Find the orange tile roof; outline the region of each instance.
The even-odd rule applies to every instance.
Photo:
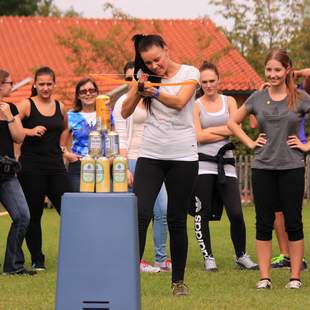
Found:
[[[119,25],[124,33],[129,32],[132,26],[131,22],[125,20],[111,19],[86,19],[43,17],[0,17],[0,31],[1,35],[0,56],[0,67],[9,71],[15,80],[19,80],[33,74],[34,70],[41,66],[49,66],[55,70],[57,76],[58,96],[68,103],[73,98],[74,90],[74,84],[80,77],[74,76],[72,64],[68,63],[67,58],[69,51],[58,43],[58,36],[66,34],[73,25],[91,31],[99,38],[105,38],[114,25]],[[222,32],[208,19],[196,19],[194,20],[138,20],[139,33],[158,33],[163,36],[169,48],[171,57],[177,61],[184,62],[199,66],[203,60],[224,52],[217,62],[221,76],[221,89],[228,91],[249,91],[257,89],[263,81],[254,70],[240,54],[237,50],[233,48]],[[29,84],[12,94],[12,101],[18,101],[28,96],[30,92]],[[105,64],[97,64],[99,72],[110,73],[117,73]],[[125,43],[128,48],[129,59],[133,55],[132,44],[129,37]],[[97,81],[103,93],[115,86],[105,85],[102,81]]]

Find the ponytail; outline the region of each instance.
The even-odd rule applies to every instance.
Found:
[[[36,88],[34,84],[33,84],[31,88],[31,97],[33,97],[37,96],[38,93]]]
[[[286,78],[286,83],[288,91],[288,108],[289,110],[293,110],[295,108],[297,101],[297,91],[292,68],[290,68]]]

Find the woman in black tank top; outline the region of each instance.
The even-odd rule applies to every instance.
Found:
[[[26,135],[21,151],[20,161],[22,165],[22,170],[19,177],[30,210],[31,218],[26,238],[27,245],[31,254],[32,264],[33,269],[40,270],[45,270],[45,260],[42,251],[42,243],[41,220],[43,209],[45,196],[47,196],[60,215],[61,197],[64,192],[70,191],[69,181],[63,160],[62,153],[59,142],[61,134],[64,128],[64,108],[62,104],[52,98],[55,85],[55,74],[49,67],[42,67],[36,71],[31,97],[27,99],[20,104],[20,114]]]

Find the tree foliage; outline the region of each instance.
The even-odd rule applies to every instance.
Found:
[[[0,16],[32,16],[36,15],[41,16],[45,16],[68,17],[81,17],[82,14],[75,11],[72,7],[65,11],[62,11],[55,5],[54,0],[0,0]]]
[[[27,16],[34,15],[37,9],[39,0],[0,0],[0,15],[3,16]]]
[[[245,1],[223,0],[211,0],[210,3],[218,7],[218,12],[221,13],[231,26],[223,29],[225,33],[235,47],[237,47],[241,53],[262,77],[263,75],[263,64],[264,58],[268,50],[274,47],[279,47],[291,50],[293,42],[299,41],[302,35],[298,35],[303,27],[304,0],[249,0]],[[295,52],[293,58],[299,60],[302,58]]]

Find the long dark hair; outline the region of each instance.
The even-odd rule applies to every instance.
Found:
[[[44,75],[50,75],[52,77],[54,84],[56,81],[56,77],[55,73],[51,68],[47,67],[40,67],[40,68],[36,70],[34,78],[34,83],[36,82],[38,77]],[[31,97],[37,96],[38,93],[36,88],[34,84],[33,83],[31,90]]]
[[[165,42],[161,36],[153,34],[148,35],[136,34],[132,39],[134,43],[135,53],[135,67],[134,72],[135,78],[140,69],[145,73],[150,75],[148,81],[156,83],[161,83],[161,77],[155,76],[155,73],[148,69],[144,62],[142,58],[141,53],[142,52],[148,51],[151,47],[156,46],[162,48],[167,46]],[[150,107],[151,101],[151,97],[147,97],[142,100],[146,105],[147,109],[151,108]]]
[[[216,65],[210,62],[206,61],[204,61],[200,67],[199,69],[200,73],[206,70],[210,70],[214,72],[217,76],[219,80],[220,77],[219,71]],[[196,94],[196,99],[202,97],[204,94],[204,92],[201,85]]]
[[[75,88],[75,94],[73,111],[76,112],[80,112],[82,109],[83,108],[81,100],[79,99],[79,95],[80,89],[81,87],[89,82],[93,84],[94,87],[97,92],[98,95],[99,93],[99,89],[96,83],[96,82],[89,78],[85,78],[81,80],[80,80],[77,84]]]
[[[266,56],[264,65],[266,66],[267,62],[273,59],[276,60],[281,63],[284,68],[286,69],[290,69],[286,77],[285,83],[286,83],[288,94],[288,108],[289,110],[293,110],[295,108],[297,100],[298,92],[297,94],[296,86],[293,74],[293,65],[291,60],[287,52],[283,49],[275,48],[270,51]]]

